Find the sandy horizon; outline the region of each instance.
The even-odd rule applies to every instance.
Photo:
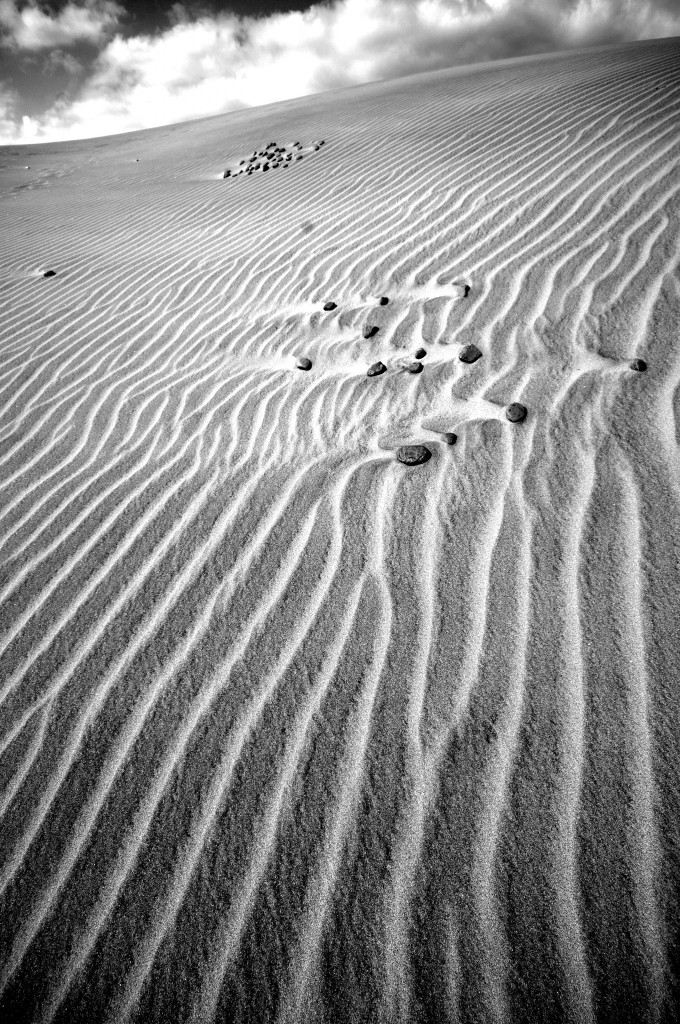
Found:
[[[666,39],[438,71],[116,137],[0,149],[0,1016],[8,1022],[381,1022],[665,1022],[677,1019],[680,910],[680,545],[680,39]]]

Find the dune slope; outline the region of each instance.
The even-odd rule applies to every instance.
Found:
[[[119,137],[0,151],[0,1015],[9,1022],[361,1022],[670,1021],[676,1018],[680,912],[680,574],[680,40],[666,40],[437,72]],[[432,454],[423,465],[402,465],[396,449],[417,443]],[[510,403],[526,406],[524,421],[507,419]],[[473,363],[458,358],[467,343],[482,353]]]

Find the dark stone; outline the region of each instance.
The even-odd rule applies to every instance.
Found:
[[[231,176],[231,170],[228,169],[224,171],[223,176],[225,179]]]
[[[306,357],[299,357],[296,363],[297,368],[301,370],[310,370],[312,366],[312,363],[310,359]]]
[[[464,287],[464,298],[467,298],[472,287],[466,284]]]
[[[527,417],[527,409],[522,403],[511,403],[506,410],[506,416],[509,421],[514,422],[521,422]]]
[[[401,462],[407,465],[418,465],[424,463],[430,459],[431,453],[429,449],[423,445],[406,445],[401,447],[397,451],[397,459]]]
[[[421,347],[416,350],[415,354],[415,358],[417,359],[421,359],[425,357],[427,353],[425,349]]]
[[[482,353],[476,345],[471,343],[464,346],[459,353],[459,357],[460,361],[469,364],[473,363],[482,357]]]
[[[389,301],[388,297],[383,296],[379,298],[378,303],[378,304],[382,306],[387,305]]]
[[[635,358],[637,359],[633,359],[629,365],[632,370],[639,372],[643,372],[647,370],[647,365],[646,361],[640,358]]]
[[[303,158],[304,157],[300,154],[299,153],[296,157],[296,160],[302,160]]]
[[[368,339],[374,336],[378,331],[378,327],[374,325],[364,325],[362,333],[364,339]]]
[[[318,151],[320,147],[317,145],[314,146],[314,151]]]
[[[239,165],[243,165],[246,162],[245,159],[243,159],[239,161]]]
[[[407,367],[409,373],[416,374],[421,373],[423,369],[423,365],[420,361],[416,361],[412,363]]]
[[[323,307],[324,311],[331,311],[335,309],[336,307],[336,303],[332,301],[327,301],[324,305]]]
[[[371,377],[379,375],[386,371],[386,367],[381,361],[377,361],[368,368],[367,372],[367,376]]]
[[[325,140],[319,140],[319,146],[321,146],[325,144]]]
[[[266,162],[262,164],[262,168],[261,168],[263,172],[268,170],[269,168],[269,164]]]
[[[46,278],[53,277],[51,276],[56,276],[56,272],[52,270],[48,270],[43,273],[43,277]]]
[[[457,435],[452,432],[446,432],[442,434],[442,438],[445,443],[449,445],[454,445],[457,440]]]

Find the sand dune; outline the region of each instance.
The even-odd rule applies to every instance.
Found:
[[[680,40],[664,40],[431,73],[110,139],[0,150],[0,923],[0,1016],[9,1022],[361,1022],[667,1021],[677,1019],[680,927],[680,433]],[[402,465],[398,448],[426,446],[428,462]],[[269,144],[276,166],[247,173]],[[527,408],[524,421],[507,418],[512,402]],[[482,352],[470,363],[458,358],[466,344]]]

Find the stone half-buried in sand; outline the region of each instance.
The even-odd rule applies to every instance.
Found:
[[[379,328],[375,325],[365,324],[362,330],[362,334],[364,339],[368,339],[372,337],[377,333]]]
[[[444,432],[442,435],[442,439],[446,444],[450,445],[454,445],[457,440],[457,435],[453,432]]]
[[[412,374],[419,374],[423,369],[423,365],[421,361],[416,361],[409,364],[407,368],[408,372]]]
[[[647,370],[647,364],[645,360],[640,358],[635,358],[630,362],[629,367],[633,370],[637,372],[643,372]]]
[[[506,417],[510,422],[517,423],[523,421],[527,415],[527,408],[521,403],[516,402],[509,405],[506,410]]]
[[[397,460],[408,466],[419,465],[428,461],[432,455],[430,451],[425,445],[403,445],[397,451]]]
[[[323,306],[323,311],[331,311],[335,309],[337,305],[334,301],[330,300],[325,302]]]
[[[482,357],[482,352],[477,346],[472,343],[470,343],[463,346],[459,353],[459,360],[465,363],[472,364]]]
[[[370,366],[367,371],[367,376],[371,377],[379,375],[385,372],[386,368],[385,364],[380,361],[377,361]]]
[[[297,359],[296,364],[297,368],[301,370],[307,371],[312,368],[312,364],[311,360],[307,357],[302,356]]]

